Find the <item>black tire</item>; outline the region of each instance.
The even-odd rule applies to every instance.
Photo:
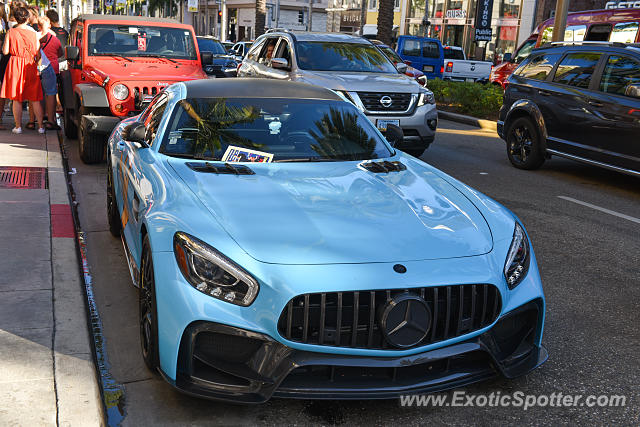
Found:
[[[158,335],[157,310],[153,262],[150,244],[148,236],[145,236],[143,242],[141,266],[140,270],[139,307],[139,318],[141,349],[143,358],[146,365],[151,371],[155,373],[159,366]]]
[[[92,164],[102,162],[104,158],[106,139],[104,135],[90,132],[88,128],[88,120],[82,120],[82,115],[86,114],[81,107],[79,117],[79,139],[78,144],[80,157],[85,164]]]
[[[64,122],[64,132],[66,137],[72,139],[76,139],[78,134],[78,130],[76,125],[73,121],[73,110],[69,108],[65,108],[63,116]]]
[[[519,117],[509,124],[506,134],[507,151],[508,157],[513,166],[520,169],[529,170],[537,169],[542,166],[545,160],[540,133],[534,122],[528,117]]]
[[[117,200],[114,193],[113,187],[112,168],[109,166],[107,169],[107,212],[109,227],[111,234],[115,237],[119,237],[121,232],[121,220],[117,204]]]

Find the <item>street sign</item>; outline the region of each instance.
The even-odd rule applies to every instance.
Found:
[[[188,11],[191,12],[198,12],[198,0],[188,0]]]
[[[478,0],[475,21],[475,41],[491,41],[492,37],[492,31],[491,24],[492,18],[493,0]]]

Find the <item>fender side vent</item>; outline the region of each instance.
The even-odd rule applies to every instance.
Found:
[[[382,173],[397,172],[401,171],[406,170],[406,166],[400,162],[396,161],[392,162],[386,161],[380,162],[364,162],[360,164],[361,167],[371,172],[376,173]]]
[[[245,175],[251,175],[255,174],[249,167],[242,165],[227,163],[220,163],[198,162],[189,162],[185,164],[194,171],[199,172],[222,174]]]

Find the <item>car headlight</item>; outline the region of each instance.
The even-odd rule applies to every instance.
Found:
[[[420,90],[418,102],[418,107],[422,106],[426,104],[435,104],[435,98],[433,92],[429,91],[431,90]]]
[[[117,84],[113,86],[112,91],[113,96],[118,100],[125,100],[129,95],[129,89],[123,84]]]
[[[416,78],[416,79],[419,84],[423,86],[426,86],[427,84],[427,77],[424,75],[422,75]]]
[[[526,275],[528,271],[530,260],[530,246],[524,229],[516,222],[513,238],[506,260],[504,268],[504,275],[508,285],[509,289],[514,289],[523,279]]]
[[[178,265],[187,282],[200,292],[215,298],[234,304],[242,306],[249,306],[257,296],[259,289],[257,281],[249,274],[236,264],[207,244],[194,237],[182,232],[177,232],[174,236],[174,253]]]

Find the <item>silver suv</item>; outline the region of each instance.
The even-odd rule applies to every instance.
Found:
[[[396,147],[419,158],[434,139],[437,123],[437,113],[433,93],[402,73],[406,66],[400,63],[397,69],[377,47],[364,38],[336,33],[318,33],[278,31],[267,33],[256,40],[245,57],[238,71],[238,77],[260,77],[303,82],[332,89],[357,106],[381,131],[385,131],[388,124],[394,124],[401,127],[404,133],[404,141]]]

